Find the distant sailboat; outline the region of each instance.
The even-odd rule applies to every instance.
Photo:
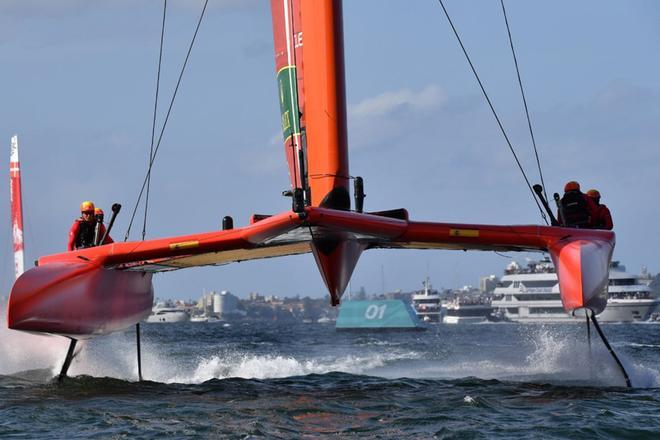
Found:
[[[10,190],[11,212],[11,219],[13,243],[15,278],[16,280],[24,271],[24,252],[22,198],[20,165],[18,151],[18,138],[15,134],[11,139],[10,172]]]

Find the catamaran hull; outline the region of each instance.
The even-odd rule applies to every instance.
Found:
[[[601,313],[607,304],[607,288],[609,277],[609,266],[613,251],[613,242],[608,240],[588,239],[579,239],[570,241],[560,240],[551,244],[549,248],[551,257],[556,268],[560,284],[561,298],[565,310],[571,312],[577,309],[586,308],[590,309],[596,314]]]
[[[81,339],[106,334],[126,328],[142,320],[150,314],[153,302],[152,273],[134,272],[109,269],[87,263],[79,263],[55,263],[37,267],[27,271],[17,280],[12,289],[8,307],[8,327],[15,330],[51,333]]]

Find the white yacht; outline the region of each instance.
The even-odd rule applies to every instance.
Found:
[[[442,318],[441,298],[438,291],[435,290],[431,287],[428,275],[423,283],[424,287],[422,291],[417,292],[412,295],[412,302],[413,308],[419,319],[424,322],[428,322],[437,323],[441,322]]]
[[[520,322],[555,322],[583,320],[584,316],[573,317],[565,312],[561,303],[558,281],[552,262],[546,258],[540,261],[530,261],[526,267],[521,267],[515,262],[510,263],[493,294],[492,304],[495,316],[511,321]],[[660,299],[654,298],[650,287],[642,283],[637,276],[625,272],[625,267],[614,261],[610,268],[607,306],[598,317],[600,322],[626,322],[647,320],[656,307],[660,304]]]
[[[190,322],[201,323],[215,323],[223,321],[221,320],[216,316],[214,315],[207,316],[209,315],[193,315],[189,318]]]
[[[490,298],[482,296],[456,296],[456,297],[442,304],[443,313],[442,322],[448,324],[480,323],[488,320],[493,309]]]
[[[187,310],[165,303],[158,302],[154,307],[151,314],[146,318],[145,322],[150,323],[162,323],[185,322],[190,321],[190,315]]]
[[[660,304],[660,299],[653,296],[652,289],[637,276],[627,273],[625,266],[620,265],[618,261],[614,261],[610,267],[608,291],[608,300],[606,308],[598,317],[600,321],[607,322],[615,322],[644,321],[648,320]]]

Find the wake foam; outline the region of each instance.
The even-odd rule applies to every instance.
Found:
[[[0,308],[0,355],[0,374],[6,375],[28,370],[47,368],[52,370],[54,375],[58,373],[65,356],[69,340],[63,337],[31,334],[8,329],[6,319],[6,311],[4,303]]]
[[[354,374],[363,374],[397,360],[414,358],[419,355],[413,352],[388,352],[376,354],[329,356],[311,359],[281,354],[257,354],[238,350],[218,349],[214,354],[189,358],[181,357],[179,353],[168,354],[160,351],[158,346],[143,345],[142,359],[144,379],[165,383],[178,383],[197,384],[213,379],[239,378],[252,379],[266,379],[327,373],[336,371]],[[130,380],[137,380],[136,352],[133,340],[115,338],[107,343],[88,349],[83,349],[70,368],[70,375],[110,376]]]
[[[207,359],[202,359],[190,377],[175,376],[167,381],[176,382],[188,382],[199,383],[215,378],[220,379],[234,377],[253,379],[264,379],[279,378],[312,374],[323,374],[336,371],[354,374],[362,374],[374,368],[385,365],[391,356],[356,356],[348,355],[337,358],[315,359],[298,359],[292,356],[257,355],[242,353],[233,353],[226,356],[213,356]]]
[[[518,382],[549,383],[561,385],[604,386],[625,386],[625,380],[619,368],[596,334],[592,334],[592,344],[591,349],[585,340],[576,339],[574,334],[567,334],[541,327],[529,327],[528,332],[520,339],[526,339],[527,344],[509,346],[503,349],[521,351],[517,354],[503,351],[480,354],[479,350],[474,350],[467,359],[457,359],[450,353],[445,361],[429,362],[415,369],[413,377],[422,378],[457,379],[468,377]],[[628,374],[634,387],[660,387],[660,372],[632,361],[620,350],[616,350],[617,354]],[[488,359],[479,359],[478,356],[488,356]]]
[[[314,357],[302,355],[256,353],[239,349],[219,348],[199,357],[193,347],[162,344],[143,344],[143,372],[145,379],[165,383],[200,383],[210,380],[234,377],[250,379],[266,379],[339,372],[377,376],[393,379],[403,377],[431,379],[459,379],[469,377],[518,382],[565,384],[587,386],[625,386],[623,376],[611,356],[597,336],[593,333],[591,352],[585,340],[554,328],[526,327],[513,343],[478,349],[466,340],[460,347],[451,347],[443,337],[436,339],[440,353],[432,353],[433,346],[423,353],[413,351],[408,348],[394,346],[381,350],[345,350]],[[137,379],[136,347],[134,337],[130,332],[79,342],[80,352],[73,362],[69,372],[70,376],[87,375],[98,377],[112,377],[133,381]],[[68,345],[68,339],[54,336],[39,336],[8,330],[4,318],[0,330],[0,375],[41,368],[49,368],[54,376],[58,373]],[[617,354],[623,363],[635,387],[651,388],[660,387],[660,371],[629,359],[621,348],[617,348]]]

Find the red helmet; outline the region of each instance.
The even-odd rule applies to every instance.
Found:
[[[598,190],[594,189],[591,189],[587,191],[587,195],[592,198],[599,199],[601,196]]]
[[[85,201],[81,203],[80,207],[80,211],[83,213],[94,213],[95,209],[94,203],[90,201]]]
[[[97,215],[103,215],[104,213],[102,209],[97,207],[98,208],[95,208],[94,214]]]
[[[580,186],[578,182],[574,181],[571,181],[567,182],[564,188],[564,192],[567,192],[576,190],[580,190]]]

